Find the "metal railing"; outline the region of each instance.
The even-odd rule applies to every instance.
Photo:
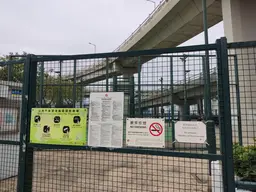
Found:
[[[196,86],[195,81],[198,80],[203,80],[204,78],[204,73],[202,72],[199,73],[194,75],[188,78],[187,77],[186,84],[189,85]],[[175,93],[177,90],[180,86],[185,84],[184,79],[182,80],[180,80],[173,83],[173,87]],[[152,97],[151,99],[155,97],[157,97],[162,93],[156,93],[152,95],[153,92],[157,92],[156,91],[152,89],[150,93],[148,89],[146,92],[147,92],[147,95],[143,95],[143,90],[141,91],[142,93],[142,97],[145,96],[147,97],[149,93]],[[215,74],[217,75],[217,67],[213,67],[215,68],[210,69],[210,73],[211,77]],[[163,95],[169,94],[170,93],[170,89],[168,88],[164,88],[163,91]],[[135,97],[137,96],[137,92],[138,92],[136,89],[135,93]],[[217,81],[217,78],[216,79]]]
[[[185,83],[183,78],[183,80],[176,81],[174,84],[174,86],[177,85],[182,85],[186,83],[194,82],[196,80],[200,79],[204,79],[204,72],[200,72],[200,73],[194,75],[187,78],[186,77],[186,81]],[[217,68],[215,67],[211,69],[210,70],[210,75],[215,74],[217,74]]]
[[[155,15],[156,14],[160,11],[162,10],[163,6],[167,3],[169,2],[165,0],[162,0],[158,5],[153,11],[153,12],[149,14],[149,15],[139,26],[123,43],[116,48],[113,52],[119,52],[122,46],[124,46],[128,41],[132,40],[137,33],[138,32],[147,25],[150,21]]]

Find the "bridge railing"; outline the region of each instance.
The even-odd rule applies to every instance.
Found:
[[[186,78],[186,82],[185,81],[184,79],[182,80],[177,81],[173,84],[175,85],[176,84],[180,85],[181,83],[182,85],[186,83],[187,85],[188,84],[190,84],[190,82],[194,82],[196,80],[205,78],[204,77],[204,73],[202,72],[199,73],[194,75]],[[210,75],[216,74],[217,70],[217,68],[215,67],[211,69],[210,70]]]
[[[199,80],[204,78],[204,73],[202,72],[199,73],[194,75],[187,78],[186,80],[186,84],[189,85],[194,85],[192,84],[196,81],[194,80]],[[179,80],[174,82],[173,85],[175,89],[176,85],[178,88],[180,85],[184,85],[185,84],[185,80],[183,79],[184,80]],[[212,75],[217,74],[217,68],[215,67],[211,69],[210,70],[210,74],[212,78]],[[169,88],[164,88],[163,90],[164,92],[168,92],[169,90]],[[151,90],[154,91],[156,90]]]
[[[153,12],[149,14],[149,15],[139,26],[123,43],[116,48],[113,52],[119,52],[122,46],[124,46],[128,41],[132,40],[137,33],[138,32],[147,25],[154,16],[156,13],[160,12],[160,11],[164,5],[164,4],[169,3],[165,0],[162,0],[158,5],[153,11]]]
[[[170,93],[170,89],[168,88],[164,88],[162,94],[161,92],[157,92],[154,90],[150,91],[150,93],[148,89],[145,95],[142,90],[141,96],[141,100],[144,101],[145,101],[158,98],[164,96],[169,95]],[[195,75],[190,77],[190,78],[186,80],[186,85],[188,86],[193,85],[191,86],[198,85],[199,84],[195,84],[195,81],[198,80],[202,79],[203,81],[204,76],[203,72],[202,72]],[[179,85],[184,85],[185,83],[185,81],[184,80],[181,80],[174,82],[173,87],[173,91],[175,92],[179,91],[179,88],[183,89],[184,88]],[[210,70],[210,76],[212,79],[212,75],[217,74],[217,68],[215,67],[211,69]],[[137,100],[137,96],[138,94],[136,90],[135,97]]]

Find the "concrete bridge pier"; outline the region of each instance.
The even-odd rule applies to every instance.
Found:
[[[190,109],[189,111],[190,105],[188,104],[185,104],[177,106],[179,107],[180,120],[183,121],[187,121],[191,118],[189,118],[190,114]]]
[[[158,117],[159,115],[159,107],[155,106],[154,108],[153,106],[153,111],[154,117]]]
[[[239,114],[240,110],[240,117],[236,118],[232,120],[233,138],[234,143],[240,141],[240,144],[252,144],[255,142],[253,140],[256,136],[256,76],[256,53],[255,48],[238,48],[229,50],[229,54],[233,54],[237,57],[229,60],[229,74],[230,82],[232,83],[236,82],[237,86],[230,86],[231,114]],[[228,42],[256,41],[256,27],[255,23],[256,11],[255,12],[256,4],[256,0],[246,0],[248,1],[240,0],[222,0],[222,8],[224,27],[225,34]],[[236,81],[235,70],[236,72],[236,60],[237,62],[237,71],[238,81]]]
[[[204,109],[203,105],[203,101],[201,98],[197,100],[197,106],[198,114],[202,117],[204,113],[203,110]]]

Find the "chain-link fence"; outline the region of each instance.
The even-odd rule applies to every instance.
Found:
[[[234,147],[233,145],[235,173],[237,177],[236,179],[238,186],[247,189],[255,191],[256,187],[255,166],[256,152],[255,141],[256,131],[255,133],[256,101],[255,99],[256,95],[256,79],[255,75],[256,67],[255,69],[256,57],[256,44],[253,42],[246,42],[242,43],[234,43],[228,44],[229,62],[230,95],[231,111],[232,122],[233,138]],[[242,181],[248,182],[246,186]]]
[[[22,71],[25,75],[19,90],[22,88],[22,112],[18,112],[18,119],[21,119],[16,142],[2,134],[6,139],[0,139],[0,145],[7,148],[0,150],[6,150],[1,154],[17,154],[16,165],[8,155],[0,162],[3,172],[9,176],[0,181],[0,191],[16,191],[13,183],[17,184],[17,191],[159,191],[233,191],[235,187],[234,175],[239,176],[236,169],[245,165],[241,165],[241,159],[233,165],[232,158],[234,151],[234,159],[243,155],[235,153],[242,147],[253,143],[253,76],[249,75],[252,80],[248,79],[247,74],[252,73],[254,69],[245,66],[253,65],[255,56],[252,42],[247,44],[227,44],[225,39],[220,39],[215,44],[164,49],[126,52],[68,56],[40,55],[28,55]],[[82,134],[85,138],[85,145],[81,146],[31,142],[30,138],[35,139],[35,132],[30,132],[30,126],[35,120],[31,114],[32,108],[48,112],[67,112],[83,108],[88,108],[85,127],[86,134]],[[97,124],[91,124],[92,119],[97,119],[99,112],[95,111],[97,93],[111,94],[121,92],[123,98],[116,97],[113,101],[115,108],[122,110],[115,114],[115,118],[122,116],[120,124],[110,123],[104,120],[112,114],[113,108],[104,109],[104,116]],[[140,127],[150,119],[163,121],[163,128],[158,130],[155,126],[152,135],[164,135],[163,140],[134,139],[135,144],[131,144],[129,140],[136,137],[130,135],[131,122],[134,127]],[[183,134],[191,134],[189,139],[178,140],[180,135],[177,122],[187,122],[191,125],[202,125],[201,136],[206,139],[202,141],[193,139],[193,132]],[[253,185],[237,179],[237,186],[248,187]],[[16,171],[19,162],[19,172],[12,174],[11,169],[16,166]],[[44,127],[45,136],[49,136],[48,131],[53,128]],[[18,153],[12,151],[20,145],[18,162]],[[237,143],[232,151],[232,140]],[[253,161],[248,167],[253,170]],[[120,147],[111,147],[116,145],[121,142]],[[58,125],[53,125],[54,129],[58,129]],[[91,145],[99,142],[99,146]],[[2,101],[7,105],[7,100]],[[10,105],[14,105],[13,100]],[[99,138],[94,136],[98,134]]]
[[[4,62],[0,63],[0,74],[1,78],[0,83],[0,191],[15,191],[17,186],[17,181],[19,157],[20,131],[19,133],[21,118],[21,104],[22,86],[24,66],[24,60]]]

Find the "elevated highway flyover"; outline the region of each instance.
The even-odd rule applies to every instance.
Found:
[[[204,73],[200,73],[190,78],[185,82],[182,80],[174,83],[171,90],[171,88],[166,89],[157,91],[155,90],[150,91],[148,90],[144,92],[142,90],[140,95],[141,99],[141,102],[136,104],[136,108],[146,109],[148,108],[171,105],[172,103],[180,106],[184,104],[184,95],[186,95],[187,103],[188,105],[192,105],[197,104],[199,99],[203,99],[204,97],[205,86],[207,86],[204,80]],[[210,83],[211,97],[213,97],[217,95],[217,68],[212,68],[210,71]],[[134,96],[138,99],[139,95],[137,92]]]
[[[133,32],[131,36],[122,43],[114,52],[124,52],[128,51],[141,50],[165,48],[175,47],[195,36],[203,31],[203,19],[202,0],[163,0],[141,25]],[[106,67],[108,64],[108,76],[110,77],[122,75],[131,75],[137,72],[138,58],[110,58],[107,60],[97,62],[92,60],[91,66],[76,74],[77,82],[83,82],[83,84],[87,84],[106,79]],[[216,24],[222,20],[222,13],[221,0],[207,0],[207,6],[208,28]],[[141,65],[154,58],[158,55],[150,57],[144,57],[140,61]],[[73,75],[66,78],[69,79],[73,79]]]

